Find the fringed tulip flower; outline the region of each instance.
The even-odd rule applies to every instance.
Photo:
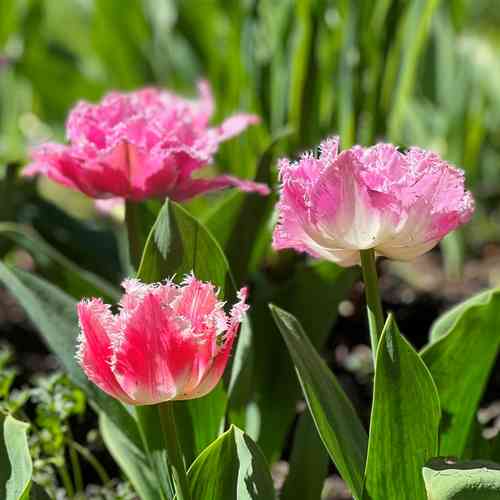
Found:
[[[227,363],[235,336],[247,307],[245,303],[246,289],[239,291],[239,301],[227,315],[212,284],[202,282],[189,275],[180,286],[170,282],[147,285],[133,279],[124,281],[123,286],[125,291],[116,314],[99,299],[82,300],[77,307],[81,331],[77,357],[88,378],[109,395],[126,403],[137,405],[149,405],[168,401],[198,398],[210,392],[219,381]]]
[[[305,153],[298,162],[292,163],[285,159],[280,161],[279,167],[282,184],[279,206],[279,220],[274,232],[273,245],[275,249],[292,249],[335,262],[342,266],[351,266],[360,262],[360,250],[374,249],[376,254],[399,260],[410,260],[430,250],[448,233],[470,219],[474,208],[473,197],[464,189],[464,173],[443,161],[437,154],[414,147],[403,153],[391,144],[380,144],[367,148],[357,146],[339,153],[339,138],[330,138],[321,144],[319,158]]]
[[[61,184],[80,191],[93,198],[103,199],[115,197],[138,201],[155,197],[169,197],[176,201],[181,201],[205,192],[233,186],[245,191],[255,191],[261,194],[269,194],[268,186],[226,175],[208,179],[192,178],[193,172],[211,163],[220,143],[239,134],[250,125],[259,122],[258,117],[250,114],[238,114],[226,120],[218,127],[210,127],[209,122],[214,110],[214,102],[208,83],[202,81],[199,85],[200,97],[196,100],[189,100],[166,91],[150,88],[128,93],[113,92],[104,97],[99,104],[80,103],[71,111],[67,123],[68,145],[49,143],[42,145],[32,152],[32,163],[25,168],[24,174],[30,176],[40,173]]]

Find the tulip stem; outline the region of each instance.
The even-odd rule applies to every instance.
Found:
[[[174,408],[173,409],[174,402],[166,402],[158,405],[160,416],[162,430],[167,453],[168,467],[175,486],[176,496],[176,500],[190,500],[191,496],[186,471],[185,465],[180,446],[175,419]]]
[[[375,253],[373,249],[360,250],[361,262],[363,278],[365,285],[365,290],[371,343],[372,353],[375,365],[378,343],[385,323],[378,282],[375,260]]]

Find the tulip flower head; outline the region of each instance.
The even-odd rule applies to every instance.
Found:
[[[134,279],[125,280],[122,286],[125,291],[116,314],[100,299],[82,300],[77,307],[81,332],[77,358],[88,378],[109,395],[125,403],[136,405],[150,405],[172,400],[183,400],[201,397],[211,391],[219,381],[226,366],[235,336],[246,310],[246,289],[241,289],[238,295],[239,301],[227,315],[212,284],[199,281],[193,276],[188,276],[180,286],[169,282],[148,285]]]
[[[199,99],[188,100],[170,92],[149,88],[129,93],[113,92],[105,96],[101,102],[94,105],[82,101],[71,111],[67,123],[68,145],[49,143],[40,146],[32,152],[32,163],[25,168],[24,174],[30,176],[40,173],[63,185],[80,191],[93,198],[103,199],[116,197],[138,201],[155,197],[169,197],[176,201],[182,201],[205,192],[233,186],[245,191],[255,191],[261,194],[269,194],[268,186],[226,175],[208,179],[192,178],[193,172],[211,163],[220,143],[240,133],[251,124],[259,123],[258,117],[250,114],[236,114],[214,128],[208,126],[214,110],[213,98],[207,82],[200,82],[199,87]]]
[[[273,238],[274,249],[291,248],[318,258],[324,258],[345,267],[357,264],[360,260],[360,250],[373,249],[380,255],[399,260],[410,260],[430,250],[448,233],[470,219],[474,208],[473,197],[464,189],[464,173],[443,161],[437,154],[414,147],[403,153],[391,144],[380,144],[367,148],[357,146],[339,153],[339,139],[335,137],[322,142],[318,159],[309,153],[302,156],[298,162],[291,163],[286,158],[280,161],[279,168],[282,185],[278,207],[279,217]]]

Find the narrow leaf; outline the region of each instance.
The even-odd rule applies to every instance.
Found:
[[[348,485],[356,498],[360,498],[363,486],[363,473],[365,462],[367,442],[366,433],[352,405],[331,371],[316,351],[296,318],[289,313],[271,304],[271,311],[275,321],[284,339],[294,363],[296,372],[318,431],[324,444],[341,475]]]
[[[56,249],[50,245],[30,227],[19,224],[11,223],[0,223],[0,234],[5,237],[10,239],[28,251],[33,257],[39,267],[46,268],[45,261],[49,260],[53,270],[57,271],[55,276],[58,285],[71,295],[78,298],[84,296],[88,297],[101,296],[106,299],[117,299],[119,294],[117,290],[105,280],[93,273],[79,267]]]
[[[374,396],[371,419],[368,454],[366,467],[364,499],[379,500],[422,500],[426,499],[424,484],[421,474],[422,467],[430,458],[437,455],[438,447],[438,434],[440,418],[440,405],[436,388],[428,369],[413,348],[399,332],[394,319],[391,314],[387,320],[381,337],[377,354],[374,387]]]
[[[99,416],[99,428],[105,444],[107,448],[126,476],[130,481],[142,500],[160,500],[161,496],[148,460],[143,450],[139,448],[102,412]]]
[[[289,464],[289,471],[280,496],[280,500],[316,500],[320,498],[326,476],[328,472],[329,457],[321,442],[310,414],[308,410],[300,416],[294,436],[294,442]]]
[[[90,400],[112,420],[140,448],[141,442],[136,423],[124,405],[108,396],[89,381],[77,363],[75,357],[75,353],[78,331],[78,322],[76,314],[76,302],[62,291],[56,288],[42,279],[32,274],[16,269],[7,267],[0,262],[0,280],[19,302],[50,348],[57,356],[75,384],[84,390]]]

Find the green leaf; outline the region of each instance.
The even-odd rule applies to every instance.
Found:
[[[227,399],[226,392],[222,380],[210,393],[200,398],[182,402],[176,402],[175,407],[176,421],[179,422],[178,428],[178,432],[182,441],[187,467],[191,464],[199,454],[204,449],[218,436],[223,429],[227,404]]]
[[[428,369],[413,348],[399,332],[393,316],[389,315],[382,333],[377,353],[374,386],[374,396],[370,427],[368,454],[366,466],[364,499],[402,500],[402,498],[425,500],[425,490],[420,468],[431,458],[437,455],[440,414],[439,399],[436,388]]]
[[[444,455],[463,456],[469,434],[474,422],[474,417],[489,376],[494,364],[500,345],[500,333],[498,329],[498,313],[500,305],[500,288],[482,293],[455,307],[436,322],[431,333],[432,338],[437,339],[434,343],[424,349],[421,355],[433,377],[439,393],[443,414],[439,454]]]
[[[81,268],[71,261],[64,255],[50,245],[30,227],[19,224],[9,223],[0,223],[0,235],[10,239],[30,252],[38,266],[42,268],[48,267],[51,276],[57,278],[57,285],[75,298],[100,296],[108,300],[116,300],[119,296],[119,291],[103,279],[93,273]],[[48,260],[50,265],[46,265]]]
[[[141,447],[141,442],[136,423],[124,405],[107,395],[90,382],[77,363],[75,358],[78,330],[78,322],[76,314],[76,302],[63,292],[35,275],[16,269],[8,267],[0,262],[0,280],[19,302],[50,348],[57,356],[75,384],[85,391],[90,400],[102,411],[134,442],[136,446]]]
[[[309,411],[306,411],[300,416],[294,436],[293,448],[289,462],[289,471],[280,496],[280,500],[316,500],[320,498],[326,476],[328,472],[329,457],[322,444],[317,432]]]
[[[27,433],[29,428],[29,424],[17,420],[10,416],[7,416],[4,421],[3,430],[4,439],[11,469],[11,473],[6,485],[6,500],[28,500],[30,490],[33,468],[28,446]]]
[[[157,282],[175,275],[179,278],[192,271],[198,279],[211,282],[233,295],[234,288],[229,272],[229,267],[224,254],[218,244],[205,227],[177,203],[167,200],[160,211],[148,237],[137,276],[145,282]],[[185,458],[189,464],[205,446],[217,437],[223,422],[227,403],[226,391],[220,386],[207,397],[183,402],[176,405],[176,420],[181,421],[190,420],[192,425],[179,426]]]
[[[440,316],[433,324],[430,331],[429,340],[430,343],[434,343],[442,337],[448,334],[466,310],[474,306],[486,304],[491,300],[491,294],[497,292],[494,290],[487,290],[477,294],[465,301],[458,304]]]
[[[204,226],[191,215],[180,205],[168,199],[163,206],[149,235],[142,257],[137,277],[148,283],[160,281],[166,278],[176,275],[181,278],[186,274],[193,272],[198,279],[211,282],[220,287],[222,291],[234,290],[230,276],[228,263],[222,250],[216,241]]]
[[[275,498],[275,494],[269,468],[262,453],[254,442],[243,431],[232,425],[229,430],[223,434],[200,454],[188,471],[188,478],[193,499],[210,499],[271,500]]]
[[[289,313],[275,306],[270,305],[271,311],[275,321],[286,343],[291,356],[310,411],[322,440],[337,468],[356,498],[360,498],[363,487],[363,473],[365,462],[367,442],[366,433],[352,405],[333,374],[316,351],[296,318]]]
[[[296,403],[301,393],[291,360],[288,356],[283,356],[283,342],[275,325],[267,304],[271,302],[299,317],[308,337],[316,349],[322,349],[331,331],[336,320],[339,302],[344,299],[357,275],[357,270],[342,268],[330,262],[316,261],[317,262],[298,265],[294,270],[293,276],[277,289],[273,289],[272,283],[266,282],[257,288],[253,295],[255,303],[250,312],[253,330],[253,386],[256,393],[255,401],[260,422],[267,422],[254,430],[246,428],[250,435],[256,440],[270,462],[278,460],[296,413]],[[263,296],[256,295],[259,290]]]
[[[456,461],[448,459],[433,459],[423,467],[423,474],[428,500],[497,500],[500,496],[500,465],[492,462],[475,460],[471,461]]]
[[[156,483],[155,478],[151,470],[149,462],[142,448],[139,448],[102,412],[99,417],[99,427],[106,447],[127,477],[142,500],[157,500],[161,499],[161,494]]]

